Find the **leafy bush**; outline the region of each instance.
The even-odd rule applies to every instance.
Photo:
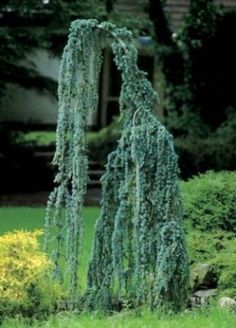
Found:
[[[185,208],[185,213],[184,215],[186,223],[191,223],[194,228],[198,228],[203,231],[209,230],[208,231],[220,229],[227,231],[231,231],[236,232],[236,173],[232,172],[214,172],[210,171],[205,174],[199,175],[188,181],[183,183],[183,193]]]
[[[59,286],[49,281],[50,262],[46,255],[39,250],[39,244],[37,239],[43,232],[38,230],[34,232],[16,231],[0,236],[0,317],[11,316],[18,314],[26,316],[43,315],[51,311],[55,305],[56,300],[58,299],[61,293]]]

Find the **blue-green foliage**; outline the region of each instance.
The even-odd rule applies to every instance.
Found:
[[[58,166],[58,171],[55,181],[57,185],[49,198],[46,217],[46,229],[49,235],[51,227],[56,226],[56,235],[54,229],[52,234],[57,240],[57,248],[53,254],[55,266],[55,275],[61,278],[62,274],[61,270],[60,259],[65,256],[68,263],[68,270],[70,278],[70,294],[73,295],[77,292],[77,272],[80,249],[80,244],[83,225],[81,214],[81,209],[88,179],[88,163],[87,152],[86,131],[87,119],[88,113],[95,109],[97,104],[97,88],[99,69],[101,62],[101,48],[97,38],[92,32],[96,22],[92,21],[89,23],[82,21],[84,23],[73,22],[71,28],[68,43],[65,48],[62,58],[59,79],[58,95],[59,99],[59,112],[57,129],[56,152],[54,158],[54,164]],[[63,241],[62,229],[67,228],[67,240]],[[63,244],[66,242],[67,253],[63,254]],[[61,213],[63,208],[65,208],[65,214]],[[49,236],[45,239],[49,241]],[[80,27],[84,24],[84,28]],[[55,208],[53,212],[51,210]]]
[[[60,108],[57,132],[57,148],[54,161],[59,170],[56,180],[58,184],[49,200],[46,230],[50,232],[51,221],[50,217],[51,209],[55,207],[54,219],[57,230],[56,236],[58,243],[55,259],[55,270],[59,273],[62,244],[61,233],[63,228],[67,229],[68,243],[67,257],[70,276],[70,289],[72,300],[75,296],[77,284],[77,272],[82,225],[81,208],[87,183],[86,119],[89,112],[97,107],[97,84],[101,63],[101,51],[107,44],[111,45],[116,65],[122,76],[122,83],[120,101],[120,110],[123,123],[123,131],[116,150],[109,155],[105,174],[102,179],[103,190],[101,215],[97,222],[93,250],[88,270],[88,283],[85,299],[86,308],[107,310],[113,308],[115,302],[130,301],[135,305],[148,302],[153,308],[165,304],[179,310],[186,304],[188,285],[188,262],[182,228],[182,199],[179,191],[177,157],[174,151],[172,137],[158,120],[154,108],[157,101],[157,95],[146,78],[146,74],[137,68],[137,51],[134,45],[131,33],[125,29],[120,29],[109,23],[99,23],[95,20],[77,20],[72,25],[68,43],[63,54],[59,84],[59,100]],[[61,217],[61,208],[66,207],[64,218]]]

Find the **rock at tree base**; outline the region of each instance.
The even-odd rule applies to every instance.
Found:
[[[222,297],[221,299],[220,297],[219,304],[220,308],[225,309],[229,309],[234,311],[235,313],[236,311],[236,301],[233,299],[229,297]]]
[[[210,297],[216,296],[217,294],[217,289],[209,289],[205,290],[199,290],[194,293],[190,299],[191,308],[192,307],[201,306],[201,305],[208,304],[209,302]]]

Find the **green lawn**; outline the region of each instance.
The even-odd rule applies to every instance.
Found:
[[[21,135],[20,140],[22,142],[32,142],[40,146],[47,146],[56,142],[56,132],[54,131],[31,131]],[[89,142],[98,136],[96,132],[88,132],[87,134],[88,142]]]
[[[32,230],[42,228],[44,224],[44,217],[45,209],[43,208],[18,207],[17,207],[4,207],[0,208],[0,234],[17,229],[23,229]]]
[[[30,132],[24,133],[22,137],[23,141],[28,142],[33,142],[39,145],[48,145],[56,142],[56,135],[55,131],[32,131]]]
[[[45,327],[50,328],[236,328],[236,314],[220,310],[214,306],[208,309],[189,311],[175,315],[165,315],[155,312],[151,313],[149,310],[137,312],[124,312],[107,317],[103,317],[93,314],[71,315],[67,313],[62,313],[52,317],[47,321],[42,322],[36,321],[30,324],[20,320],[10,320],[3,323],[2,328],[41,328]]]
[[[10,231],[18,229],[25,229],[29,230],[40,229],[44,227],[44,222],[45,208],[43,207],[34,208],[30,207],[2,207],[0,210],[0,234]],[[99,214],[99,207],[87,207],[83,209],[83,213],[85,224],[86,237],[90,239],[93,228],[95,221]]]

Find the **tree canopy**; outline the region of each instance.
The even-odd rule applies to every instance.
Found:
[[[0,98],[4,96],[9,83],[17,84],[27,88],[34,88],[40,91],[56,94],[56,83],[50,79],[40,75],[31,59],[30,54],[34,52],[39,48],[48,50],[55,54],[60,54],[66,42],[66,35],[71,21],[76,18],[91,17],[104,17],[105,14],[104,3],[98,0],[78,0],[74,1],[54,0],[26,0],[22,1],[14,0],[2,0],[0,8],[0,67],[1,71],[0,84]]]

